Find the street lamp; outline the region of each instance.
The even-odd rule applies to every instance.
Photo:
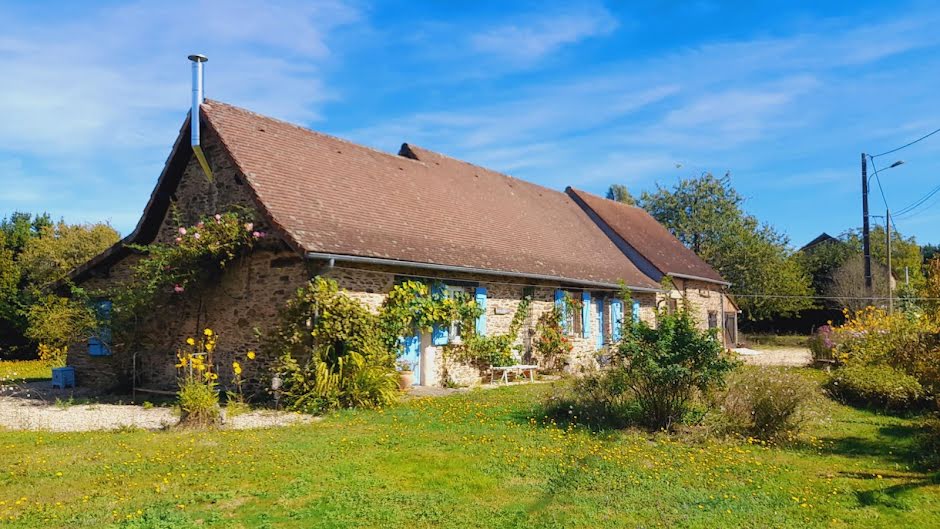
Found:
[[[870,246],[870,233],[868,199],[868,190],[871,177],[875,176],[880,172],[889,169],[897,167],[906,163],[902,160],[897,160],[889,166],[880,170],[873,171],[870,177],[867,173],[867,164],[869,155],[862,153],[861,158],[862,187],[863,215],[863,245],[865,276],[865,282],[867,290],[871,293],[872,285],[871,257]]]

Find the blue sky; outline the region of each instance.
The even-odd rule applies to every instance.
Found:
[[[703,172],[731,173],[734,186],[747,197],[746,209],[788,234],[797,247],[824,230],[834,234],[860,224],[859,152],[881,153],[940,127],[940,8],[929,2],[759,2],[517,2],[406,2],[324,1],[0,2],[0,215],[14,210],[47,211],[70,222],[106,220],[126,235],[136,223],[188,109],[190,90],[189,52],[207,53],[206,95],[391,152],[407,141],[558,189],[571,185],[601,194],[610,183],[625,183],[635,194]],[[881,174],[888,203],[897,211],[940,183],[940,139],[939,135],[877,162],[883,167],[902,157],[906,164]],[[939,242],[940,203],[927,202],[914,215],[896,220],[899,229],[923,242]],[[876,188],[870,201],[875,214],[885,206]]]

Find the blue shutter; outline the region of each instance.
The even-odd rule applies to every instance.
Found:
[[[486,336],[486,311],[487,289],[484,287],[477,287],[475,290],[475,304],[482,309],[482,313],[477,317],[475,329],[478,336]]]
[[[639,301],[633,301],[632,306],[632,322],[636,323],[640,322],[640,305]]]
[[[449,327],[443,325],[435,324],[432,330],[432,344],[438,346],[448,344]],[[433,284],[431,291],[432,296],[437,297],[443,297],[446,293],[446,287],[443,283],[437,282]]]
[[[565,293],[562,289],[555,290],[555,305],[561,315],[561,326],[564,333],[569,333],[572,331],[568,328],[567,317],[567,307],[565,301]]]
[[[586,338],[590,336],[590,324],[591,296],[589,292],[583,290],[582,295],[582,305],[581,309],[582,313],[582,337]]]
[[[620,341],[623,322],[623,305],[621,299],[613,299],[610,306],[611,314],[611,335],[612,341],[616,342]]]

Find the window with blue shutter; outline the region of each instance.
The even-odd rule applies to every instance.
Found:
[[[581,319],[582,323],[582,337],[586,338],[590,336],[590,323],[591,297],[590,293],[584,290],[582,294]]]
[[[632,308],[632,321],[637,324],[640,320],[640,305],[639,301],[633,301]]]
[[[612,299],[610,305],[611,333],[612,341],[616,342],[620,341],[622,334],[621,334],[623,322],[623,304],[621,299]]]
[[[108,299],[96,302],[95,307],[97,315],[98,327],[94,336],[88,338],[88,351],[90,356],[107,356],[111,354],[111,329],[110,324],[112,303]]]
[[[486,336],[486,311],[487,289],[484,287],[476,287],[475,292],[475,302],[480,309],[482,309],[482,313],[476,319],[475,331],[478,336]]]
[[[436,346],[445,345],[448,343],[448,335],[450,330],[449,326],[434,324],[432,331],[432,344]],[[443,283],[437,282],[432,285],[431,292],[432,296],[440,298],[446,295],[446,287]]]

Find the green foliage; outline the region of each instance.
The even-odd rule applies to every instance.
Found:
[[[759,223],[756,218],[745,213],[742,208],[744,198],[731,187],[729,176],[718,178],[706,173],[702,177],[682,180],[672,190],[660,187],[653,193],[642,193],[640,204],[684,244],[694,251],[731,283],[732,293],[742,294],[737,300],[743,312],[751,319],[762,319],[780,315],[788,315],[811,306],[810,298],[803,298],[812,294],[809,276],[788,250],[788,239],[768,225]]]
[[[393,402],[397,396],[398,386],[394,363],[395,356],[387,347],[379,327],[379,318],[359,302],[340,292],[335,281],[318,277],[299,290],[281,313],[279,326],[270,338],[266,347],[277,359],[273,370],[281,376],[283,401],[291,409],[313,413],[344,407],[379,407]]]
[[[629,205],[636,205],[636,201],[635,199],[628,190],[626,186],[622,184],[613,184],[607,189],[606,198]]]
[[[513,352],[518,333],[528,316],[531,296],[525,295],[519,303],[506,333],[497,335],[481,336],[475,333],[473,321],[477,316],[463,322],[464,335],[462,343],[456,344],[449,344],[444,347],[444,356],[486,368],[494,366],[506,366],[516,363]]]
[[[719,393],[717,405],[720,409],[726,431],[737,433],[768,441],[778,439],[781,434],[791,434],[798,430],[803,420],[802,411],[813,394],[813,387],[806,378],[790,370],[778,368],[763,368],[761,369],[738,369],[728,378],[726,388]]]
[[[914,237],[906,237],[893,228],[891,245],[892,253],[892,272],[895,278],[903,282],[907,270],[911,285],[918,290],[924,286],[923,259],[921,248]],[[877,225],[871,228],[870,233],[871,253],[872,261],[887,266],[887,245],[885,227]],[[847,243],[851,245],[858,254],[862,254],[862,237],[861,230],[852,230],[844,236]]]
[[[917,379],[887,365],[848,365],[835,371],[827,384],[827,388],[832,395],[853,404],[894,411],[904,411],[921,404],[924,397],[924,391]]]
[[[61,297],[56,295],[49,294],[41,297],[28,309],[27,315],[29,324],[26,333],[29,338],[43,346],[58,348],[65,348],[68,344],[84,340],[96,327],[96,313],[82,298],[77,299]]]
[[[813,290],[819,294],[827,293],[831,286],[833,275],[851,256],[857,253],[856,249],[851,245],[838,240],[827,240],[795,254],[795,259],[811,278]]]
[[[31,239],[19,257],[19,261],[28,280],[34,285],[41,287],[63,279],[73,269],[89,260],[117,242],[120,236],[108,223],[68,225],[63,220],[55,224],[42,227],[38,236]]]
[[[116,310],[133,313],[149,309],[158,295],[181,294],[188,288],[199,284],[208,277],[220,273],[235,258],[249,251],[257,239],[264,237],[262,232],[256,231],[250,215],[242,210],[235,210],[205,217],[193,226],[178,228],[175,243],[155,243],[147,245],[127,245],[145,255],[133,268],[133,280],[114,294]]]
[[[378,325],[387,348],[402,353],[400,338],[418,332],[428,332],[436,325],[449,325],[454,321],[460,321],[465,329],[472,329],[474,320],[482,313],[482,309],[476,305],[472,298],[462,293],[451,296],[442,291],[433,292],[429,285],[420,281],[408,280],[395,285],[383,301],[380,308]]]
[[[929,469],[940,469],[940,415],[935,414],[922,421],[919,432],[916,438],[920,459],[919,463],[923,466]]]
[[[186,377],[179,382],[178,396],[181,413],[180,424],[195,427],[206,427],[218,424],[221,419],[221,413],[219,405],[219,393],[215,383],[207,383],[197,377]]]
[[[541,357],[545,368],[550,369],[558,369],[564,365],[573,347],[573,343],[565,334],[561,322],[562,315],[558,307],[553,307],[550,311],[544,312],[539,318],[536,325],[536,335],[534,347]]]
[[[681,419],[696,391],[704,392],[723,385],[725,377],[737,364],[725,356],[723,348],[714,331],[700,331],[693,318],[684,307],[672,314],[661,311],[658,315],[656,329],[643,320],[626,327],[624,336],[616,351],[619,366],[614,368],[623,370],[629,387],[635,395],[642,414],[641,418],[647,425],[657,428],[667,428]]]
[[[21,355],[33,355],[38,348],[37,337],[49,333],[36,328],[35,315],[57,302],[49,300],[48,286],[56,281],[63,279],[71,269],[98,254],[116,241],[119,235],[107,224],[70,225],[63,222],[53,223],[48,214],[34,216],[26,213],[15,213],[0,222],[0,354],[4,351],[17,352]]]

